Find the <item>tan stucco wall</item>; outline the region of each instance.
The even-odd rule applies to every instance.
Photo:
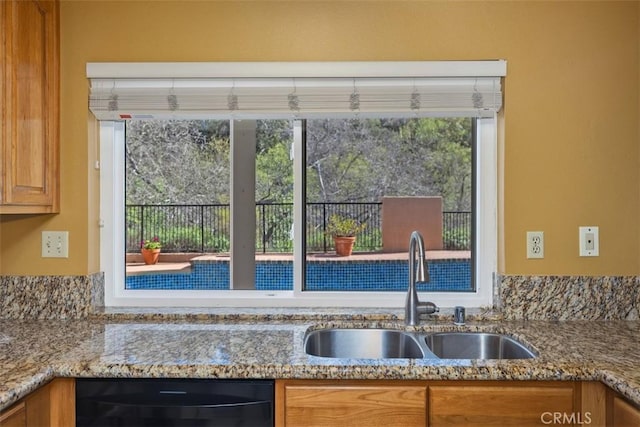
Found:
[[[505,163],[497,172],[502,185],[500,197],[500,272],[515,274],[640,274],[639,75],[638,2],[592,2],[374,1],[368,2],[250,1],[61,1],[61,211],[60,215],[0,217],[0,274],[84,274],[98,271],[97,211],[98,183],[92,166],[96,155],[95,139],[86,137],[93,126],[88,119],[85,62],[98,61],[228,61],[457,60],[504,59],[508,61],[503,129],[499,149]],[[70,258],[65,260],[39,258],[41,230],[70,230]],[[579,225],[600,226],[600,258],[579,258],[577,245]],[[545,260],[527,260],[525,256],[525,231],[542,229],[545,233]]]
[[[409,250],[409,237],[414,230],[419,231],[423,237],[426,250],[443,250],[443,228],[442,197],[382,197],[382,243],[384,252],[400,252]]]

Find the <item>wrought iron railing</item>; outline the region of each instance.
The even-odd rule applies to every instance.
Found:
[[[468,211],[443,211],[443,249],[448,250],[471,250],[472,240],[472,212]]]
[[[207,205],[126,205],[126,252],[138,252],[142,240],[158,236],[163,244],[163,252],[197,252],[201,253],[224,252],[229,250],[230,236],[230,208],[228,204],[211,204]],[[327,252],[333,244],[326,234],[327,224],[331,215],[336,214],[356,219],[366,225],[356,241],[356,251],[376,251],[382,249],[381,216],[381,203],[308,203],[306,211],[306,238],[307,250]],[[291,252],[293,247],[293,203],[256,203],[256,252]],[[471,212],[443,212],[443,230],[444,248],[454,250],[469,250],[471,242]]]

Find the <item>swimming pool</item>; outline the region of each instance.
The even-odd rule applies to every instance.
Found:
[[[408,284],[408,265],[406,260],[341,260],[331,261],[307,261],[305,290],[314,291],[373,291],[377,292],[396,291],[406,291]],[[150,272],[127,275],[125,289],[152,290],[229,290],[230,277],[229,258],[219,259],[192,260],[190,271],[176,273]],[[429,261],[430,282],[418,284],[418,291],[472,291],[471,259],[446,259]],[[255,266],[256,290],[293,290],[293,262],[289,260],[257,260]]]

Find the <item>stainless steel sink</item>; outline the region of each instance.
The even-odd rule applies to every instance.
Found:
[[[445,333],[435,333],[426,335],[425,341],[430,350],[438,357],[442,359],[525,359],[537,357],[534,353],[522,344],[514,339],[501,334],[489,333],[455,332],[447,332]]]
[[[535,353],[518,341],[506,335],[494,333],[466,332],[418,332],[389,329],[357,328],[329,328],[309,331],[306,335],[304,344],[305,352],[310,355],[333,358],[363,359],[402,358],[479,359],[525,359],[537,357]]]
[[[309,332],[305,340],[305,350],[307,354],[324,357],[341,358],[365,358],[369,359],[388,358],[423,358],[424,354],[417,339],[410,334],[402,331],[383,329],[323,329]]]

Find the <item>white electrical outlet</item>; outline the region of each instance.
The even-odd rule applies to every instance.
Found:
[[[580,226],[579,229],[579,255],[582,257],[592,257],[599,256],[599,227],[595,226]]]
[[[42,231],[42,257],[64,258],[68,258],[68,239],[69,231]]]
[[[527,258],[531,258],[538,259],[544,258],[544,233],[541,231],[528,231],[526,235],[527,237]]]

